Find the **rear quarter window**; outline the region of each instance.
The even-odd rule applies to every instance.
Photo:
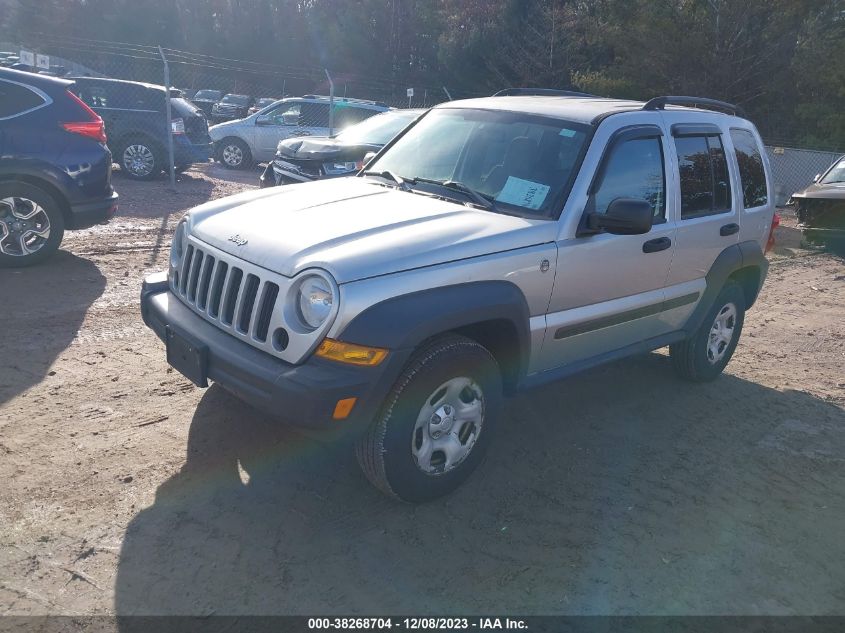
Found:
[[[24,86],[9,82],[0,80],[0,118],[7,118],[15,116],[37,107],[45,103],[44,99],[34,91]]]
[[[761,153],[755,137],[750,131],[741,129],[731,129],[731,135],[740,175],[740,184],[743,197],[743,204],[745,209],[753,208],[767,204],[768,197],[765,170]]]

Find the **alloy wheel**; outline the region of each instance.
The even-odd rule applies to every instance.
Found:
[[[240,166],[244,158],[242,149],[237,144],[229,144],[223,147],[222,153],[223,161],[231,167],[236,167]]]
[[[141,144],[133,144],[126,147],[123,153],[122,166],[134,175],[140,177],[145,177],[151,174],[155,164],[155,159],[152,151],[148,146]]]
[[[46,211],[33,200],[23,197],[9,197],[0,200],[0,253],[7,255],[21,257],[36,253],[46,244],[50,236],[50,221]]]

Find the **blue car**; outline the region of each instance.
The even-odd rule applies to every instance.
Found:
[[[0,267],[26,266],[43,261],[59,247],[65,230],[82,229],[107,220],[116,213],[118,197],[111,185],[112,157],[107,145],[103,120],[71,92],[72,81],[8,69],[0,69]]]
[[[165,88],[159,85],[113,79],[84,77],[75,79],[74,92],[104,120],[111,150],[122,171],[131,178],[142,180],[153,179],[169,168],[167,156],[168,149],[167,136],[172,135],[174,147],[174,162],[177,171],[183,171],[196,162],[207,162],[211,155],[212,145],[205,116],[201,109],[183,97],[182,92],[171,88],[171,129],[167,127]]]

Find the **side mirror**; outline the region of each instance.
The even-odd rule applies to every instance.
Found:
[[[269,117],[263,116],[256,118],[255,125],[258,126],[269,126],[273,125],[273,124]]]
[[[645,200],[630,198],[617,198],[611,202],[605,213],[590,213],[587,218],[587,224],[590,229],[596,231],[603,230],[611,234],[626,235],[635,235],[648,233],[652,227],[653,219],[653,209],[651,204]]]
[[[820,180],[821,174],[816,174],[813,178],[813,183],[817,183]]]
[[[369,151],[364,155],[363,160],[363,166],[366,167],[372,160],[376,155],[377,153],[373,151]]]

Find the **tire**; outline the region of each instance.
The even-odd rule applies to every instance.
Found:
[[[118,146],[115,156],[117,162],[120,166],[122,172],[131,178],[138,180],[151,180],[159,176],[165,167],[164,153],[156,143],[146,138],[141,137],[122,141]]]
[[[744,322],[745,306],[745,295],[741,285],[730,279],[723,287],[698,329],[689,339],[670,346],[670,356],[674,370],[681,378],[696,382],[712,381],[720,375],[730,360],[738,344]],[[719,335],[715,337],[717,320],[722,324]],[[728,341],[724,339],[730,329]],[[714,336],[711,346],[711,332]]]
[[[447,494],[463,483],[481,461],[493,435],[502,403],[502,382],[498,365],[488,350],[473,340],[458,335],[446,335],[432,340],[412,357],[385,400],[381,413],[358,442],[356,452],[360,466],[371,483],[385,494],[407,502],[424,502]],[[444,450],[444,446],[452,455],[453,464]],[[454,415],[464,409],[463,419]]]
[[[221,141],[218,147],[216,157],[218,161],[225,167],[229,169],[244,169],[252,165],[252,158],[251,153],[247,145],[242,140],[231,137]]]
[[[65,223],[60,204],[54,197],[45,191],[31,184],[19,182],[0,183],[0,254],[0,268],[21,267],[37,264],[51,256],[58,248],[63,238]],[[28,254],[20,244],[21,236],[27,249],[34,249]]]

